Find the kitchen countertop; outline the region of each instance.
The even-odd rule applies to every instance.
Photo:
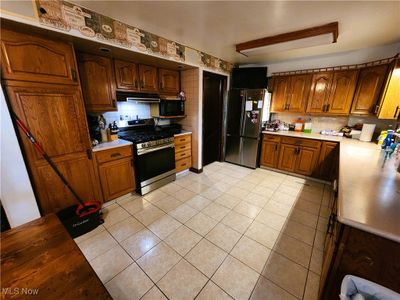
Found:
[[[176,136],[180,136],[189,134],[193,134],[191,133],[193,132],[189,131],[182,130],[181,133],[173,135],[176,137]]]
[[[100,143],[94,147],[92,149],[93,152],[101,151],[118,147],[120,147],[134,144],[132,142],[120,139],[117,140],[108,142],[104,142]]]
[[[334,136],[327,136],[315,133],[287,132],[274,132],[264,131],[262,133],[286,136],[316,139],[327,141],[334,141],[340,143],[339,166],[338,203],[338,219],[341,223],[378,235],[395,241],[400,243],[400,174],[396,171],[399,161],[395,159],[394,155],[384,163],[384,153],[377,144],[369,142],[362,142],[357,140]]]

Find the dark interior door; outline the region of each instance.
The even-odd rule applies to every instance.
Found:
[[[205,72],[203,74],[203,166],[204,166],[215,161],[220,161],[222,153],[222,135],[223,113],[223,100],[224,92],[226,89],[226,76]]]

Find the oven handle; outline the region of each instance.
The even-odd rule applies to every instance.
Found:
[[[163,146],[157,147],[156,148],[144,149],[138,150],[138,156],[146,154],[160,150],[168,148],[174,148],[175,146],[173,142],[172,144],[168,144]]]

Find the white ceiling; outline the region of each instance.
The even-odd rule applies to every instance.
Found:
[[[98,12],[153,33],[192,47],[229,61],[237,63],[263,63],[280,61],[290,59],[348,51],[392,43],[400,41],[400,2],[368,1],[337,1],[333,2],[323,1],[261,1],[256,2],[244,1],[224,2],[218,1],[76,1],[72,1]],[[322,46],[270,53],[247,58],[235,52],[235,44],[250,40],[325,24],[334,21],[339,21],[339,37],[337,43]]]

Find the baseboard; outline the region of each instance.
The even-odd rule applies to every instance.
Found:
[[[203,172],[203,168],[199,169],[198,169],[191,167],[190,170],[192,172],[199,174]]]

